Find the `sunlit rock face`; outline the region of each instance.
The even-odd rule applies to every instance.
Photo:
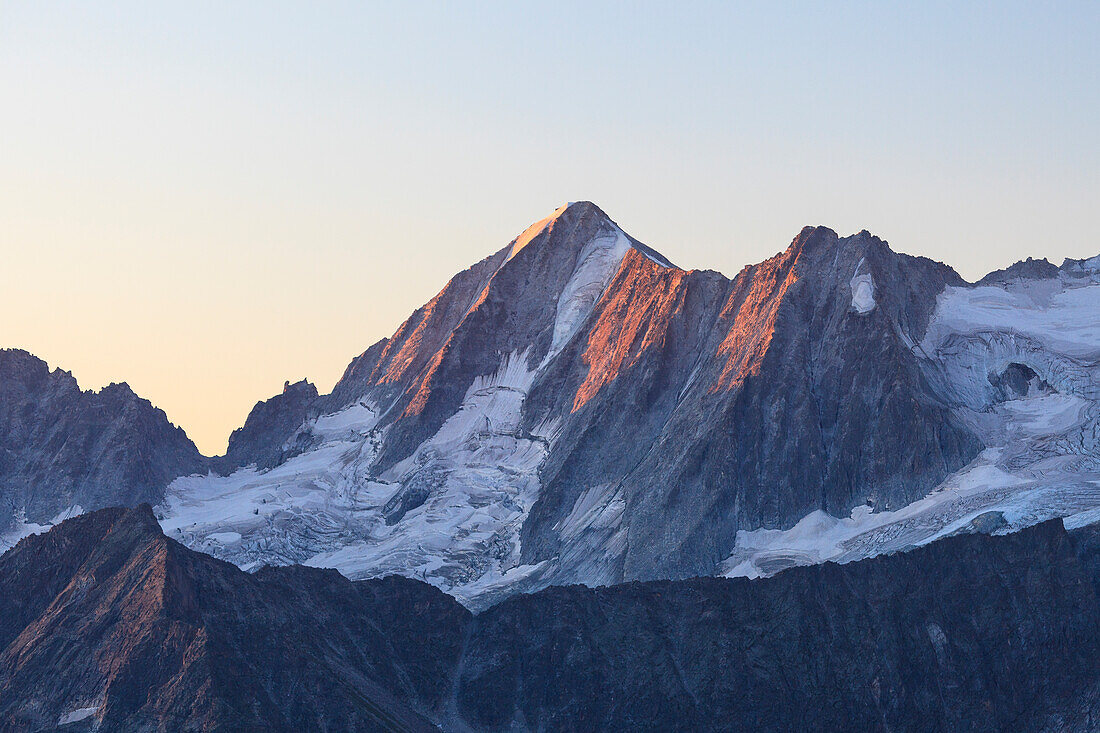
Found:
[[[0,549],[5,549],[21,536],[75,513],[111,505],[159,501],[167,484],[177,476],[202,470],[206,463],[184,432],[169,422],[163,412],[135,394],[126,384],[113,384],[97,392],[81,390],[72,375],[59,369],[51,370],[45,362],[22,350],[0,349]]]
[[[926,260],[896,255],[866,232],[843,240],[827,228],[805,229],[787,251],[728,280],[709,272],[669,277],[668,298],[640,299],[628,296],[623,315],[601,311],[589,338],[575,343],[579,358],[553,365],[590,379],[582,365],[597,363],[591,353],[627,351],[612,379],[605,375],[598,395],[565,418],[562,411],[532,412],[531,421],[563,420],[562,437],[543,470],[543,495],[524,528],[525,550],[533,561],[558,554],[590,558],[606,544],[607,514],[573,511],[592,500],[593,487],[607,495],[602,503],[621,517],[603,579],[677,577],[712,573],[741,529],[788,526],[815,509],[844,514],[868,502],[882,510],[917,499],[980,451],[980,444],[929,388],[907,343],[921,337],[937,292],[948,282],[961,282],[950,269]],[[877,307],[864,313],[853,306],[850,282],[856,272],[874,273]],[[649,265],[636,261],[642,272],[621,270],[602,302],[614,305]],[[601,342],[603,317],[643,327]],[[555,529],[564,516],[567,520],[568,538]],[[592,541],[583,522],[594,516]]]

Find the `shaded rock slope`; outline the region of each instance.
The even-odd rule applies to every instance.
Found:
[[[46,534],[25,539],[0,559],[0,646],[0,729],[43,731],[93,708],[84,724],[107,730],[340,730],[357,729],[428,730],[433,728],[409,704],[430,708],[447,692],[437,684],[455,663],[468,613],[439,591],[424,584],[399,578],[353,584],[334,572],[292,566],[248,575],[231,565],[191,551],[163,536],[147,504],[133,510],[105,509],[67,521]]]
[[[1057,520],[1007,536],[958,535],[908,553],[853,563],[793,569],[763,581],[712,578],[647,582],[600,588],[560,587],[511,598],[475,616],[434,587],[405,578],[350,582],[334,571],[299,567],[269,568],[252,575],[165,538],[147,506],[131,510],[106,509],[69,520],[43,535],[27,537],[0,559],[0,728],[7,730],[430,730],[437,725],[446,730],[1084,730],[1096,727],[1100,608],[1092,578],[1096,543],[1083,535],[1076,548]]]
[[[318,391],[313,384],[304,379],[293,384],[287,383],[282,393],[259,403],[251,410],[244,425],[230,434],[226,455],[214,461],[220,471],[229,472],[244,466],[253,465],[261,469],[269,469],[283,462],[294,454],[294,446],[286,444],[288,436],[292,434],[310,417],[315,415],[314,407],[317,403]]]
[[[177,477],[205,469],[205,461],[183,430],[171,424],[163,412],[135,394],[126,383],[110,385],[97,392],[81,390],[70,373],[57,369],[51,371],[46,363],[22,350],[0,349],[0,533],[17,517],[31,524],[45,524],[60,513],[75,507],[89,510],[114,505],[131,505],[160,501],[167,484]]]

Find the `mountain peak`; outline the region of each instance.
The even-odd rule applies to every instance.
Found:
[[[510,244],[509,261],[539,236],[545,232],[549,234],[563,226],[569,229],[567,237],[555,239],[558,244],[569,243],[582,247],[592,239],[602,235],[613,234],[622,238],[626,242],[623,254],[630,249],[636,249],[654,262],[665,267],[676,267],[670,260],[658,252],[630,236],[596,204],[590,201],[575,201],[561,205],[548,216],[531,224]]]
[[[531,224],[510,244],[509,260],[522,250],[541,234],[558,226],[559,222],[577,224],[586,219],[599,224],[606,224],[617,228],[613,221],[596,205],[587,201],[580,202],[569,202],[555,209],[550,215]]]

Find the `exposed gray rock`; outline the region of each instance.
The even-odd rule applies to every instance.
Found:
[[[708,272],[671,271],[639,258],[628,259],[606,292],[587,338],[576,339],[532,389],[527,424],[558,418],[565,424],[542,471],[543,492],[523,530],[525,560],[532,562],[591,549],[567,547],[556,530],[589,486],[618,485],[624,500],[625,555],[612,557],[606,580],[709,575],[740,529],[788,526],[818,508],[840,516],[868,501],[880,509],[895,508],[920,497],[982,448],[930,388],[908,345],[920,339],[940,289],[962,281],[951,269],[925,259],[898,255],[866,232],[842,240],[827,228],[806,228],[785,253],[744,271],[732,282]],[[862,314],[854,308],[850,281],[861,274],[873,278],[875,308]],[[604,370],[595,395],[578,407],[573,395],[584,394],[597,367]]]
[[[299,427],[311,416],[315,416],[318,393],[316,387],[306,379],[292,384],[287,382],[281,394],[259,403],[251,411],[243,427],[236,430],[230,436],[226,455],[218,461],[219,470],[228,472],[240,467],[254,465],[260,469],[270,468],[299,453],[305,446],[296,445],[292,442]]]
[[[20,349],[0,349],[0,529],[11,522],[17,512],[29,522],[46,523],[59,513],[75,505],[87,510],[113,505],[161,501],[165,486],[175,477],[205,470],[206,462],[182,429],[171,424],[163,412],[138,396],[124,383],[110,385],[97,392],[81,390],[71,374],[57,369],[51,371],[45,362]]]
[[[1078,259],[1066,258],[1060,268],[1062,272],[1074,277],[1081,277],[1100,276],[1100,254],[1091,258],[1085,259]]]
[[[991,272],[979,280],[976,285],[980,286],[1005,284],[1014,280],[1023,279],[1036,280],[1057,278],[1060,272],[1059,268],[1046,260],[1045,258],[1035,259],[1029,257],[1025,260],[1017,262],[1007,268]]]

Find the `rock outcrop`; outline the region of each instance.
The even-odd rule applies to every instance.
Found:
[[[287,382],[282,393],[255,405],[246,420],[245,424],[230,435],[226,455],[216,460],[218,469],[223,472],[231,472],[235,469],[252,465],[260,469],[270,469],[304,450],[308,446],[295,444],[294,440],[298,428],[311,417],[315,417],[318,392],[315,385],[304,379],[292,384]]]
[[[978,281],[976,285],[980,286],[1005,284],[1014,280],[1033,280],[1052,279],[1058,277],[1060,269],[1044,258],[1034,259],[1029,257],[1006,268],[990,272]]]

